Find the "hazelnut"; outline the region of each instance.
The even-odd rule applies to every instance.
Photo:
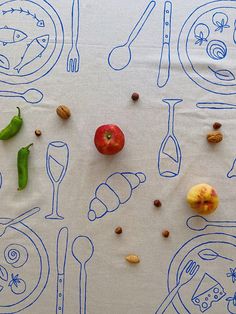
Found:
[[[207,134],[207,139],[209,143],[218,143],[222,141],[223,139],[223,134],[219,131],[213,131]]]
[[[162,236],[166,238],[168,238],[170,234],[171,233],[167,230],[165,230],[162,232]]]
[[[162,207],[160,206],[162,205],[160,199],[159,201],[158,199],[154,201],[154,206],[158,207]]]
[[[71,115],[70,109],[66,106],[65,105],[61,105],[57,107],[56,111],[59,117],[63,119],[68,119]]]
[[[218,122],[216,122],[213,124],[213,128],[216,130],[220,128],[221,128],[222,124]]]
[[[115,230],[116,235],[117,234],[121,234],[123,230],[122,229],[121,227],[116,227]]]
[[[41,134],[41,131],[38,129],[35,130],[35,135],[37,136],[41,136],[42,132]]]
[[[139,94],[136,92],[134,92],[131,97],[133,101],[137,101],[139,98]]]

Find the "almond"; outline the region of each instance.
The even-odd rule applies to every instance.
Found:
[[[127,258],[126,259],[129,263],[136,264],[140,262],[140,258],[136,255],[129,255],[125,257]]]

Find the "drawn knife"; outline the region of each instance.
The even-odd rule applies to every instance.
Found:
[[[56,256],[57,270],[57,285],[56,306],[56,314],[63,314],[64,312],[64,291],[65,273],[66,259],[67,255],[68,239],[68,229],[67,227],[63,227],[59,232],[57,238]]]
[[[172,4],[170,1],[166,1],[164,7],[163,28],[163,34],[162,43],[161,54],[158,73],[157,82],[158,87],[162,88],[166,85],[169,79],[170,75],[170,49],[171,29],[171,22],[172,8]]]

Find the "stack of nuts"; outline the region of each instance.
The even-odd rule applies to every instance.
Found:
[[[222,141],[223,139],[223,135],[219,130],[221,126],[222,125],[218,122],[215,122],[213,125],[213,129],[215,130],[207,134],[207,141],[210,143],[218,143]]]

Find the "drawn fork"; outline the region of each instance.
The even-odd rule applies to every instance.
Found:
[[[78,47],[79,31],[79,21],[80,15],[79,0],[73,0],[72,5],[71,18],[72,20],[71,25],[71,29],[72,39],[71,48],[68,54],[67,61],[67,72],[70,72],[75,73],[79,71],[80,59],[79,51]]]
[[[190,260],[190,261],[187,262],[183,269],[181,273],[178,281],[176,286],[171,290],[160,306],[155,313],[156,314],[160,314],[164,313],[176,295],[181,287],[188,283],[196,274],[198,271],[200,267],[195,261]]]

